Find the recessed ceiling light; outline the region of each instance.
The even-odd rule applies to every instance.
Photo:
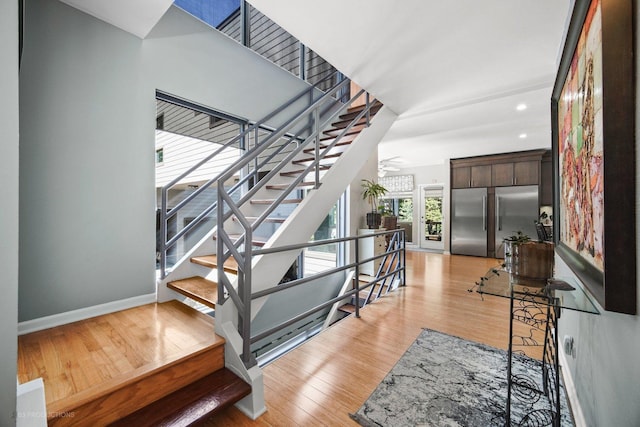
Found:
[[[519,135],[520,140],[521,139],[523,139],[527,138],[527,134],[525,133],[523,133]]]
[[[522,103],[523,104],[518,104],[516,108],[517,111],[522,111],[526,109],[527,109],[527,105]]]

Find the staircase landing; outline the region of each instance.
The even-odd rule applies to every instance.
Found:
[[[153,303],[25,335],[19,337],[18,378],[20,384],[42,376],[44,382],[49,425],[103,425],[117,420],[224,367],[224,340],[215,334],[213,319],[177,301]]]

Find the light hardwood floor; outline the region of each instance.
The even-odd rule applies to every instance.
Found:
[[[249,420],[235,408],[229,408],[209,421],[208,426],[343,426],[358,425],[348,417],[359,408],[425,327],[504,349],[508,346],[509,320],[509,301],[501,297],[482,297],[475,292],[468,292],[475,282],[491,268],[499,264],[498,260],[472,257],[445,255],[414,251],[407,251],[407,286],[378,300],[361,310],[361,318],[349,317],[264,368],[264,378],[267,412],[255,421]]]

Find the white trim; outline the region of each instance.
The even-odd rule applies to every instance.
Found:
[[[156,302],[156,293],[148,294],[84,308],[22,322],[18,323],[18,335],[22,335],[73,322],[138,306],[151,303]]]
[[[16,427],[47,427],[47,411],[45,397],[44,383],[42,378],[37,378],[31,381],[17,385],[16,401]]]
[[[578,398],[577,393],[573,379],[569,369],[565,370],[562,370],[562,375],[567,397],[570,403],[576,427],[585,427],[587,426],[581,406]],[[559,362],[562,367],[568,367],[569,365],[564,352],[562,348],[557,349],[559,356]]]

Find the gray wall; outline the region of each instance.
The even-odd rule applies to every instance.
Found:
[[[2,269],[0,308],[0,390],[0,426],[14,425],[16,421],[12,418],[16,407],[17,326],[18,277],[18,142],[18,12],[16,1],[1,1],[0,6],[0,92],[2,96],[0,103],[0,183],[0,199],[2,203],[0,210],[0,257]]]
[[[640,427],[640,315],[631,316],[602,311],[600,315],[583,314],[564,310],[559,321],[559,337],[561,341],[566,334],[575,338],[575,356],[567,356],[568,364],[564,369],[568,369],[576,387],[578,398],[588,426]],[[640,164],[640,149],[637,138],[640,134],[640,104],[636,102],[636,169]],[[556,276],[572,276],[570,269],[556,257]],[[636,211],[639,211],[640,180],[636,178]],[[640,264],[640,244],[636,233],[637,259],[636,264]],[[640,231],[640,222],[636,216],[636,229]],[[640,292],[638,292],[637,306],[640,311]],[[640,67],[640,57],[636,56],[636,67]],[[640,10],[636,10],[636,19],[640,18]]]
[[[24,59],[20,79],[21,144],[20,149],[20,274],[19,319],[23,321],[155,292],[155,216],[154,163],[155,89],[161,90],[238,116],[257,119],[305,87],[305,83],[176,8],[172,7],[144,41],[57,1],[28,0]]]

